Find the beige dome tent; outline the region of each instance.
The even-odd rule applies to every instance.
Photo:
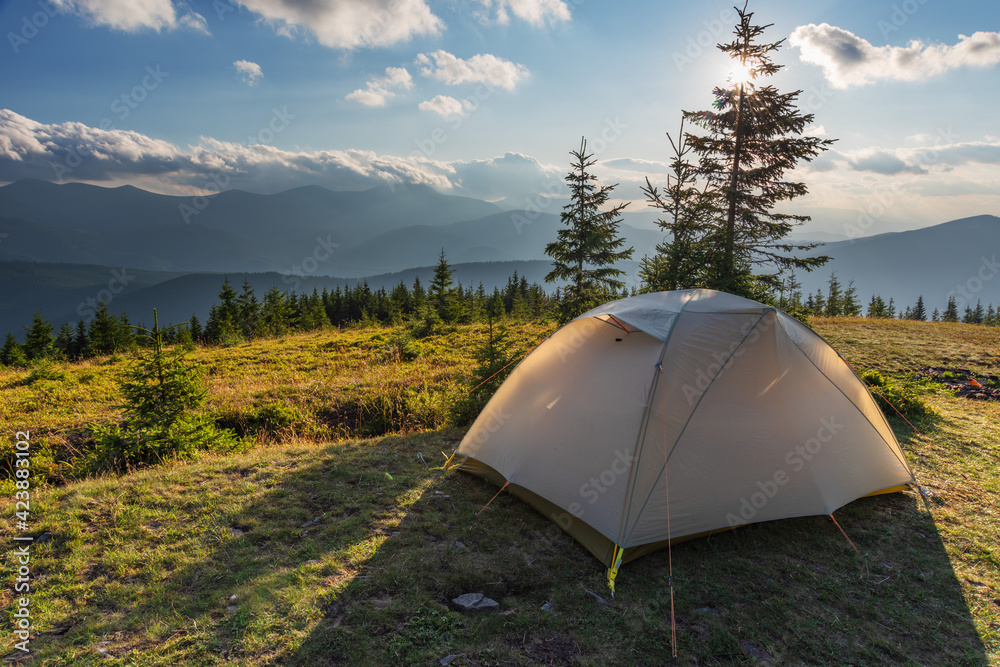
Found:
[[[611,589],[619,564],[676,541],[755,522],[810,515],[827,515],[858,497],[899,490],[915,480],[890,427],[862,381],[830,345],[802,323],[775,308],[729,294],[705,289],[639,295],[614,301],[587,312],[556,331],[519,364],[487,404],[457,449],[456,466],[501,485],[558,524],[608,566]]]

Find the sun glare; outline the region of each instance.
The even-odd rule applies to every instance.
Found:
[[[744,64],[736,63],[733,67],[729,74],[728,79],[729,82],[734,85],[738,85],[751,82],[754,78],[751,68]]]

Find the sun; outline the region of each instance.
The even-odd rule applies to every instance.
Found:
[[[732,85],[737,86],[743,84],[750,83],[755,77],[753,70],[745,64],[741,63],[735,63],[728,76],[728,80]]]

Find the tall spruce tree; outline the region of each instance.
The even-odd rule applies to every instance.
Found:
[[[852,277],[849,281],[844,291],[841,301],[841,310],[843,315],[848,316],[856,317],[860,316],[862,311],[861,304],[858,300],[857,295],[857,291],[854,285],[854,280]]]
[[[31,327],[26,327],[26,336],[23,348],[25,355],[31,360],[48,358],[52,356],[54,341],[53,328],[51,324],[40,312],[35,312]]]
[[[927,317],[926,309],[922,295],[918,295],[918,299],[914,307],[911,312],[911,317],[913,320],[926,321]]]
[[[8,332],[5,339],[3,347],[0,351],[0,364],[12,367],[23,367],[28,365],[27,358],[21,346],[12,333]]]
[[[72,350],[72,357],[76,359],[82,358],[86,354],[89,340],[88,341],[87,329],[82,317],[77,323]]]
[[[869,303],[866,316],[869,318],[886,318],[887,307],[884,301],[880,295],[873,295]]]
[[[832,141],[801,134],[814,119],[813,114],[801,114],[795,105],[800,91],[781,93],[775,87],[757,83],[783,68],[771,59],[785,41],[759,43],[759,38],[771,25],[753,25],[753,12],[737,9],[739,19],[732,41],[717,46],[734,61],[728,86],[714,88],[714,111],[684,111],[683,118],[708,132],[703,136],[688,134],[685,140],[699,159],[697,173],[706,179],[717,210],[714,227],[704,239],[716,249],[711,265],[706,268],[706,286],[759,299],[780,285],[780,280],[776,273],[754,274],[758,268],[810,270],[825,263],[829,257],[797,257],[793,253],[814,248],[812,244],[798,245],[783,240],[795,225],[810,220],[809,216],[775,212],[776,205],[808,193],[805,183],[784,180],[785,172],[827,150]]]
[[[706,239],[713,229],[713,219],[719,214],[716,198],[705,188],[697,186],[697,167],[687,159],[692,147],[687,142],[682,119],[677,141],[667,133],[668,140],[674,153],[666,185],[661,191],[646,178],[646,185],[642,187],[649,206],[665,215],[656,221],[661,230],[670,235],[655,247],[655,255],[643,257],[640,262],[639,277],[646,292],[666,291],[699,287],[707,281],[706,268],[710,266],[717,251]]]
[[[54,342],[54,349],[58,357],[65,359],[73,359],[73,351],[74,329],[68,322],[64,322],[60,327],[56,335]]]
[[[843,314],[843,295],[842,286],[836,275],[836,271],[832,271],[828,283],[828,291],[825,310],[824,314],[831,317]]]
[[[598,185],[596,176],[587,171],[597,162],[592,155],[587,153],[586,140],[582,138],[580,148],[570,152],[574,159],[570,171],[564,179],[569,186],[571,202],[563,208],[561,216],[562,227],[557,231],[557,240],[546,245],[545,253],[553,259],[553,268],[545,277],[546,282],[567,281],[560,307],[559,320],[565,322],[608,299],[613,292],[622,288],[625,284],[617,278],[625,273],[614,266],[617,262],[630,259],[634,249],[620,250],[626,240],[619,235],[621,213],[627,204],[620,204],[603,211],[616,185]],[[525,288],[522,299],[527,296]]]
[[[438,262],[435,266],[433,277],[429,286],[428,299],[432,308],[440,320],[447,322],[453,322],[455,294],[452,277],[454,272],[447,261],[444,249],[442,248]]]
[[[942,316],[942,322],[959,322],[959,317],[958,310],[955,298],[954,296],[950,296],[947,303],[946,309]]]

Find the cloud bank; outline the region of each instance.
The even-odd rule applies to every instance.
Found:
[[[388,46],[407,41],[416,36],[440,34],[444,27],[442,20],[434,14],[424,0],[237,0],[239,5],[258,15],[263,22],[273,27],[279,34],[292,38],[304,34],[313,36],[321,45],[337,49]]]
[[[789,36],[789,45],[800,50],[800,61],[822,67],[826,78],[834,88],[846,88],[871,84],[879,80],[917,81],[963,67],[987,67],[1000,63],[1000,32],[977,32],[970,36],[960,35],[957,43],[953,45],[940,44],[928,45],[918,40],[911,41],[907,46],[875,46],[866,40],[844,29],[824,23],[799,26]]]
[[[103,130],[75,122],[43,124],[6,109],[0,109],[0,183],[30,178],[54,181],[77,181],[114,184],[130,183],[155,191],[172,194],[198,194],[217,188],[217,183],[225,183],[224,188],[238,188],[267,194],[305,185],[319,185],[335,190],[356,190],[392,183],[423,184],[458,194],[487,199],[513,198],[518,203],[532,192],[543,191],[550,180],[560,181],[562,168],[546,167],[531,157],[513,153],[487,160],[443,162],[414,153],[408,156],[380,155],[372,151],[351,149],[345,150],[294,151],[263,144],[239,144],[202,136],[196,144],[182,147],[135,132],[115,129]]]
[[[76,14],[92,25],[103,26],[126,32],[136,32],[143,29],[162,30],[168,31],[180,28],[193,29],[204,33],[208,32],[206,20],[202,15],[195,12],[184,2],[175,3],[170,0],[51,0],[53,6],[60,12]]]

